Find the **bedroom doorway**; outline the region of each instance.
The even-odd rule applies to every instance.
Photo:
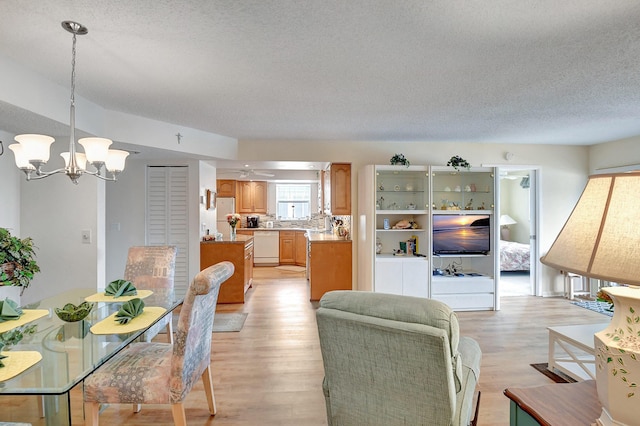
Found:
[[[500,169],[500,216],[499,267],[500,271],[499,290],[500,297],[538,295],[539,291],[538,276],[538,254],[537,237],[539,224],[538,217],[539,196],[538,191],[538,180],[539,170],[529,167],[509,167]]]

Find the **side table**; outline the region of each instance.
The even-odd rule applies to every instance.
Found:
[[[574,383],[553,384],[526,388],[508,388],[503,392],[510,400],[510,426],[533,426],[537,425],[550,426],[588,426],[594,424],[601,414],[601,406],[597,394],[596,383],[593,379]]]

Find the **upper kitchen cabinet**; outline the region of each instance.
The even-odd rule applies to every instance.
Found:
[[[351,163],[331,163],[324,174],[324,209],[325,213],[333,215],[351,215]]]
[[[236,183],[237,191],[236,207],[239,213],[245,213],[249,214],[254,213],[258,213],[267,214],[267,181],[239,181]]]
[[[229,180],[217,179],[217,197],[232,197],[232,198],[236,196],[236,180]]]

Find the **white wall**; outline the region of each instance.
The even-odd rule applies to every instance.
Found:
[[[519,242],[525,244],[529,244],[530,240],[530,193],[529,189],[525,189],[520,186],[521,178],[516,179],[500,179],[500,215],[507,214],[514,219],[517,223],[509,226],[510,241]]]
[[[0,192],[1,196],[0,203],[0,227],[11,229],[10,230],[13,235],[21,237],[20,218],[20,204],[21,200],[20,189],[20,181],[25,179],[23,173],[16,167],[13,154],[7,147],[14,142],[13,135],[0,130],[0,139],[3,143],[4,150],[4,154],[0,156]]]
[[[164,160],[135,160],[127,161],[126,169],[119,177],[118,182],[109,184],[107,188],[106,207],[106,231],[107,235],[106,258],[106,283],[123,277],[127,254],[129,246],[146,244],[145,228],[146,206],[146,166],[185,166],[189,168],[188,220],[191,225],[189,232],[189,279],[191,280],[199,270],[199,244],[201,236],[199,223],[210,220],[211,215],[215,224],[215,211],[204,212],[204,206],[200,204],[200,195],[204,195],[203,188],[208,187],[215,190],[215,167],[208,165],[202,166],[200,161],[194,160],[173,160],[168,158]],[[206,175],[201,181],[201,174]]]
[[[600,169],[619,167],[630,165],[640,165],[640,136],[591,146],[589,150],[589,166],[590,174],[596,173]]]

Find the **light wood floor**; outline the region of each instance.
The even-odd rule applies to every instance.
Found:
[[[212,352],[213,379],[218,412],[215,417],[210,417],[200,381],[187,398],[185,404],[189,425],[242,426],[270,425],[303,426],[326,425],[326,416],[321,386],[323,370],[315,320],[316,304],[309,302],[308,286],[303,273],[282,272],[271,268],[255,268],[255,287],[249,290],[245,305],[218,305],[218,312],[244,311],[249,313],[242,332],[232,333],[214,333]],[[509,403],[503,392],[505,388],[548,384],[553,382],[528,365],[547,361],[548,335],[547,326],[606,322],[605,316],[573,305],[563,299],[520,296],[503,298],[500,312],[460,312],[461,333],[476,339],[484,352],[479,387],[482,392],[479,420],[480,425],[500,426],[509,424]],[[107,407],[100,415],[101,425],[173,425],[170,406],[145,406],[140,413],[133,414],[129,405]],[[35,396],[21,398],[3,397],[0,406],[0,421],[26,421],[43,426],[45,421],[38,419]],[[82,424],[82,395],[79,385],[72,393],[72,408],[73,424]]]

